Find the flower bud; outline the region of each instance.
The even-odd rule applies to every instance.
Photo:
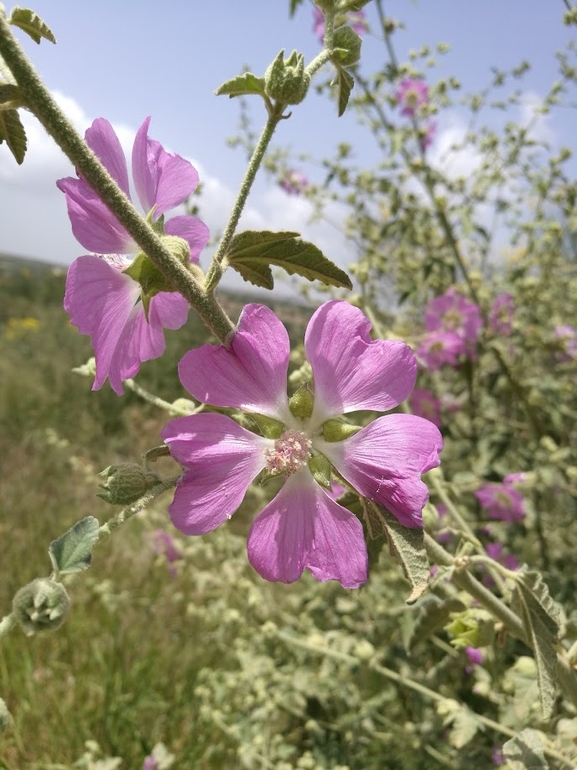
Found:
[[[0,734],[6,732],[11,722],[11,716],[9,712],[6,704],[4,700],[0,697]]]
[[[63,623],[70,606],[70,599],[63,585],[49,578],[38,578],[20,589],[13,598],[13,611],[16,618],[26,635],[30,636],[39,631],[55,629]]]
[[[346,423],[338,419],[328,419],[322,426],[324,439],[329,442],[334,442],[341,441],[355,434],[360,430],[359,426]]]
[[[104,478],[105,482],[99,485],[104,490],[96,495],[109,503],[127,505],[136,501],[141,497],[160,480],[155,473],[145,471],[142,467],[134,463],[121,463],[116,465],[109,466],[98,475]]]
[[[360,61],[362,41],[359,35],[347,24],[336,29],[334,33],[333,44],[334,48],[343,49],[334,55],[343,66],[350,66]]]
[[[490,645],[494,638],[494,620],[491,614],[486,610],[479,608],[473,608],[460,613],[451,613],[453,620],[444,627],[454,638],[450,641],[454,646],[463,648],[470,647],[478,648]]]
[[[304,62],[304,55],[293,51],[288,59],[284,59],[284,48],[268,68],[265,74],[265,91],[269,97],[285,104],[297,104],[303,101],[307,93],[310,82],[310,75],[305,71]]]
[[[307,385],[302,385],[292,396],[289,401],[289,409],[294,416],[303,419],[308,419],[312,415],[314,403],[314,398],[313,394]]]

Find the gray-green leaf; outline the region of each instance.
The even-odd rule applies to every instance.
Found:
[[[0,144],[5,141],[10,151],[19,165],[23,163],[27,148],[27,139],[25,130],[18,113],[17,109],[5,109],[0,111]]]
[[[237,96],[252,95],[256,95],[265,96],[265,82],[263,77],[258,77],[252,73],[246,72],[226,82],[216,89],[215,95],[228,95],[230,99]]]
[[[290,275],[297,274],[311,281],[318,280],[327,285],[352,289],[352,284],[347,274],[324,256],[320,250],[311,243],[303,240],[294,232],[246,231],[236,235],[233,239],[227,254],[227,259],[231,267],[237,271],[244,279],[263,287],[272,289],[274,284],[269,265],[274,265],[282,268]]]
[[[91,565],[91,551],[98,537],[99,523],[95,517],[89,516],[79,521],[59,538],[51,542],[49,549],[49,554],[54,570],[60,574],[69,574],[85,570]]]
[[[56,44],[56,38],[46,23],[32,10],[19,7],[14,7],[12,10],[9,23],[21,29],[25,32],[38,44],[40,44],[42,37],[52,43]]]
[[[507,762],[507,767],[511,770],[548,770],[549,766],[545,758],[541,733],[531,728],[526,728],[517,735],[506,742],[503,746],[503,752]]]

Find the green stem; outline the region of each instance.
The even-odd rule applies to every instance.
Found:
[[[15,79],[26,104],[76,168],[145,253],[199,314],[205,324],[221,342],[225,342],[234,327],[216,300],[206,292],[184,265],[174,257],[161,240],[120,189],[99,160],[76,131],[44,85],[14,36],[6,19],[0,14],[0,53]]]
[[[206,278],[206,289],[210,296],[218,284],[226,268],[226,256],[251,189],[275,130],[282,117],[282,105],[276,105],[269,116],[258,141],[253,151],[244,177],[241,183],[239,191],[226,227],[220,241],[218,248],[213,257],[211,265]]]
[[[166,411],[173,416],[188,416],[203,410],[205,406],[204,404],[197,406],[193,411],[182,409],[167,401],[151,393],[132,379],[128,379],[123,382],[124,385],[145,401],[153,405]]]
[[[175,486],[180,477],[179,475],[160,482],[153,487],[144,495],[132,504],[126,507],[99,528],[98,537],[96,542],[100,542],[105,536],[109,535],[127,521],[148,506],[154,499],[167,490]]]

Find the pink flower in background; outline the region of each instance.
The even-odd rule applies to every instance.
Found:
[[[153,536],[152,549],[155,554],[164,557],[169,567],[170,573],[174,576],[177,572],[172,565],[177,561],[182,559],[182,555],[171,535],[161,529],[157,529]]]
[[[337,580],[346,588],[356,588],[367,580],[367,551],[359,518],[337,503],[318,481],[320,467],[328,474],[332,466],[358,493],[386,507],[404,526],[421,527],[428,489],[419,476],[437,465],[443,440],[435,425],[414,415],[394,414],[381,417],[342,441],[325,432],[338,416],[361,410],[388,411],[408,397],[414,385],[417,365],[410,347],[399,341],[371,340],[370,323],[361,311],[340,300],[323,304],[312,316],[305,335],[305,352],[313,371],[314,402],[296,416],[289,407],[287,386],[290,346],[286,329],[270,309],[253,303],[245,306],[229,348],[207,344],[186,354],[178,365],[181,382],[196,399],[216,406],[234,408],[269,418],[267,424],[274,426],[265,437],[245,429],[228,416],[209,412],[171,420],[161,433],[173,456],[185,469],[169,511],[174,525],[187,535],[201,535],[223,524],[239,507],[251,482],[263,471],[286,480],[277,495],[252,522],[247,545],[249,561],[262,577],[270,581],[294,582],[307,567],[318,580]]]
[[[487,483],[474,493],[481,505],[486,511],[489,517],[488,518],[511,522],[521,521],[525,516],[524,496],[517,490],[513,484],[504,482],[502,483]]]
[[[300,195],[309,184],[307,177],[299,171],[293,170],[289,170],[279,182],[279,186],[289,195]]]
[[[364,10],[349,12],[347,23],[353,30],[353,31],[360,35],[366,32],[367,28],[367,24],[366,15]],[[313,32],[318,39],[321,45],[324,43],[325,25],[324,15],[321,9],[316,6],[313,9]]]
[[[504,293],[497,296],[494,301],[489,314],[488,323],[489,328],[496,334],[505,336],[511,333],[513,323],[514,305],[512,294]]]
[[[142,766],[142,770],[159,770],[159,766],[154,756],[150,755],[150,756],[146,757]]]
[[[577,358],[577,329],[569,325],[561,325],[554,328],[554,335],[559,342],[561,349],[558,357],[561,362],[567,362]]]
[[[485,548],[488,556],[501,564],[506,568],[513,571],[517,570],[519,567],[519,563],[515,557],[511,554],[503,553],[503,547],[501,543],[488,543]]]
[[[164,329],[178,329],[187,321],[188,302],[178,292],[162,291],[147,297],[148,307],[145,313],[140,283],[125,272],[132,262],[124,255],[134,253],[138,248],[126,230],[83,178],[68,177],[58,180],[57,185],[65,195],[73,233],[82,246],[97,253],[80,257],[72,263],[67,276],[64,306],[74,324],[82,334],[90,335],[96,362],[96,374],[93,389],[100,389],[108,376],[112,389],[119,395],[123,394],[122,381],[135,376],[142,362],[161,356],[165,349]],[[185,200],[198,185],[198,173],[188,161],[165,151],[158,142],[148,137],[149,117],[136,133],[132,155],[132,170],[134,185],[141,205],[154,221]],[[85,133],[87,143],[100,159],[126,196],[130,198],[127,163],[118,138],[109,122],[99,117]],[[164,233],[185,239],[189,244],[191,262],[196,262],[209,237],[208,228],[197,217],[182,215],[167,220],[164,225]]]
[[[401,108],[401,115],[412,118],[416,115],[420,108],[428,103],[429,95],[429,89],[427,85],[424,81],[412,78],[404,78],[398,86],[395,92],[395,98],[398,104]]]
[[[426,334],[423,340],[417,351],[417,356],[423,363],[425,367],[433,371],[439,369],[442,365],[447,364],[451,366],[458,366],[459,355],[463,352],[463,343],[461,338],[456,332],[437,331]]]
[[[429,420],[435,425],[440,428],[442,424],[441,409],[441,403],[432,392],[425,389],[415,389],[412,393],[409,399],[409,403],[412,413]]]
[[[421,140],[423,149],[426,149],[431,146],[437,131],[437,121],[430,121],[426,124],[424,134]]]
[[[464,668],[468,673],[472,672],[474,666],[478,666],[482,664],[484,657],[482,652],[480,649],[469,646],[465,648],[465,652],[470,662],[471,663]]]
[[[483,323],[479,307],[456,292],[455,288],[451,287],[448,291],[432,300],[426,307],[424,319],[426,331],[430,333],[453,335],[450,339],[453,353],[466,355],[471,358],[476,358],[476,343]],[[458,346],[456,340],[460,341]]]

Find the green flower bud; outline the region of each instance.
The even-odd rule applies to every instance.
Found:
[[[105,483],[98,485],[105,491],[96,495],[109,503],[127,505],[136,501],[141,497],[160,480],[156,473],[146,471],[140,466],[133,463],[122,463],[110,466],[97,475],[104,477]]]
[[[360,61],[362,41],[359,35],[347,24],[336,29],[334,33],[333,44],[333,48],[342,50],[335,52],[335,57],[342,66],[350,66]]]
[[[349,424],[337,419],[328,419],[323,425],[323,438],[329,442],[334,442],[341,441],[355,434],[360,430],[359,426]]]
[[[473,608],[460,613],[451,613],[452,621],[445,626],[445,630],[454,637],[450,642],[456,647],[482,647],[492,644],[494,637],[494,620],[491,614],[487,611],[480,608]]]
[[[308,419],[312,415],[314,403],[314,398],[313,394],[309,389],[307,385],[303,385],[292,396],[289,401],[289,409],[294,416],[303,419]]]
[[[190,262],[190,246],[187,241],[180,237],[176,236],[163,234],[161,237],[162,242],[176,259],[187,268]]]
[[[26,635],[30,636],[39,631],[55,629],[63,623],[70,606],[70,599],[63,585],[49,578],[38,578],[19,590],[13,598],[13,609],[14,615]]]
[[[316,454],[309,459],[308,466],[310,471],[316,481],[324,488],[331,489],[331,471],[332,467],[328,459],[323,454]]]
[[[11,716],[6,704],[4,700],[0,697],[0,734],[6,732],[11,722]]]
[[[304,55],[293,51],[288,59],[284,59],[284,48],[268,68],[265,74],[265,92],[271,98],[285,104],[297,104],[303,101],[307,93],[310,82],[310,75],[305,71],[304,60]]]

